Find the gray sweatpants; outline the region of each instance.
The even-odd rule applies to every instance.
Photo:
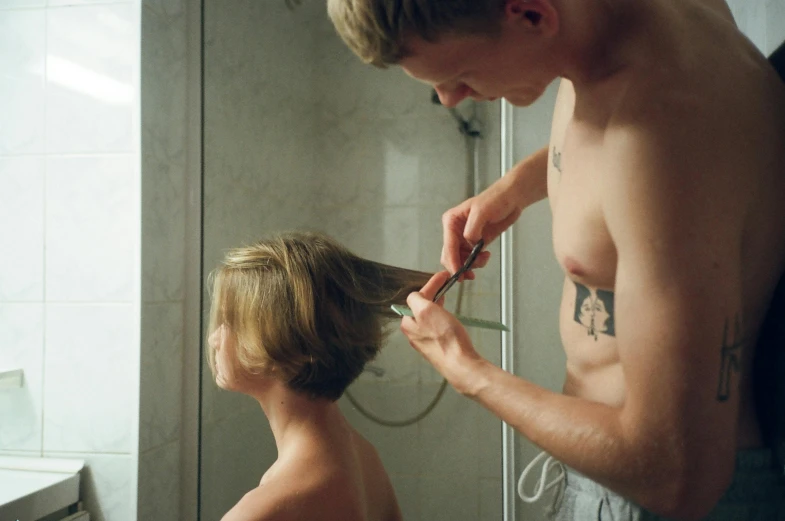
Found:
[[[743,450],[737,453],[736,469],[731,485],[715,508],[703,521],[785,521],[785,476],[782,468],[775,468],[771,451],[764,449]],[[666,519],[655,515],[571,469],[567,468],[563,495],[554,517],[554,521],[667,521]]]

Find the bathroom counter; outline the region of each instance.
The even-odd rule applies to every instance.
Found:
[[[5,457],[0,456],[0,521],[34,521],[65,508],[79,501],[80,472],[84,465],[84,461],[78,460],[39,458]]]

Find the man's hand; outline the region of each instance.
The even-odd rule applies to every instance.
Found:
[[[478,195],[467,200],[444,213],[442,218],[443,230],[443,246],[440,263],[451,273],[455,273],[463,264],[475,244],[482,238],[487,246],[518,219],[523,209],[546,196],[547,160],[548,152],[545,148],[515,165],[510,171]],[[487,251],[480,254],[474,266],[483,268],[488,262],[491,254]],[[474,280],[474,273],[470,269],[464,277],[469,280]]]
[[[469,395],[477,390],[480,383],[473,373],[473,369],[485,362],[475,350],[466,330],[450,313],[443,309],[443,298],[437,304],[431,301],[438,289],[449,277],[450,273],[443,271],[434,275],[419,292],[411,293],[407,299],[407,303],[414,313],[414,317],[403,317],[401,325],[401,329],[411,344],[439,373],[443,375],[458,392]]]

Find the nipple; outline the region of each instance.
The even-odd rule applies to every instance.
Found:
[[[572,275],[576,277],[584,277],[586,274],[584,267],[578,262],[569,256],[564,258],[564,267],[567,272]]]

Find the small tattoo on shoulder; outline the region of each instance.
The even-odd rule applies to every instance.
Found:
[[[595,290],[576,282],[576,298],[574,312],[574,321],[586,328],[588,336],[593,336],[596,342],[601,333],[608,336],[615,337],[614,302],[614,292],[599,289]]]
[[[562,172],[561,167],[561,159],[562,153],[557,151],[556,147],[554,145],[552,153],[552,161],[553,165],[560,173]]]
[[[733,374],[738,374],[741,370],[741,354],[745,341],[743,334],[741,315],[737,313],[733,320],[732,329],[730,320],[726,319],[724,324],[723,335],[723,340],[721,348],[721,364],[717,396],[717,401],[724,402],[730,398],[731,390],[731,382]]]

